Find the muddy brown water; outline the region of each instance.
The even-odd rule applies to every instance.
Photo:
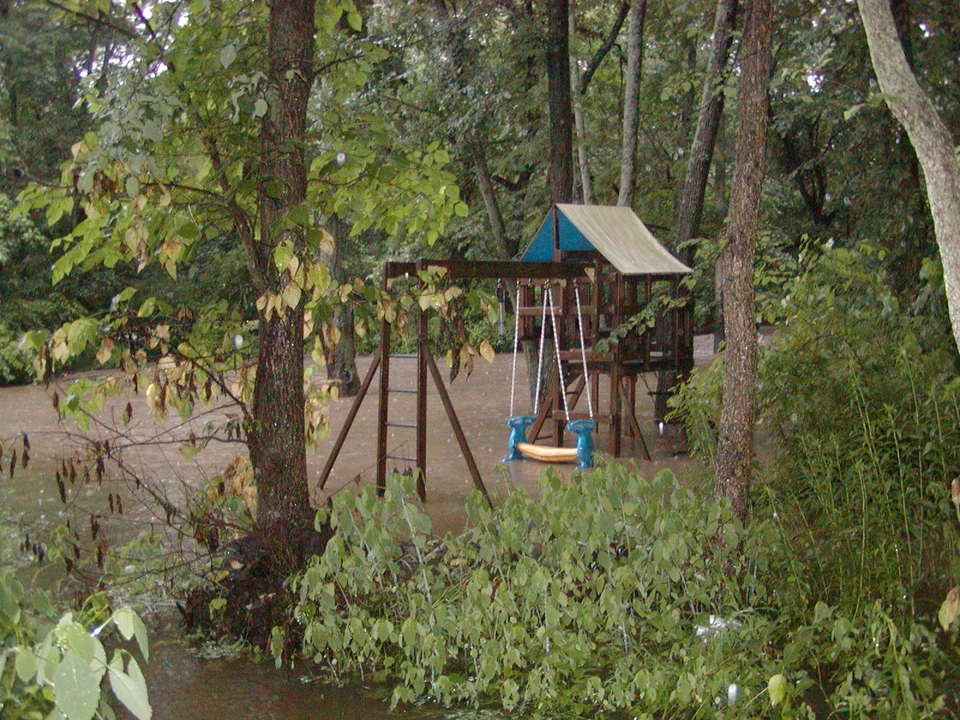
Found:
[[[151,659],[146,670],[155,720],[186,720],[228,717],[232,720],[298,720],[336,718],[364,718],[370,720],[405,717],[435,720],[449,716],[433,709],[391,712],[382,700],[383,689],[355,687],[335,688],[314,682],[304,682],[297,673],[245,660],[203,657],[184,640],[168,617],[153,616]],[[49,400],[55,387],[27,386],[0,389],[0,439],[6,441],[27,432],[31,445],[31,462],[0,485],[0,497],[6,518],[17,518],[22,529],[63,522],[68,515],[59,499],[54,474],[62,458],[83,449],[82,436],[109,437],[108,429],[95,425],[82,434],[71,424],[60,424]],[[450,395],[486,485],[494,499],[515,487],[535,492],[538,477],[545,466],[529,461],[500,463],[506,449],[510,395],[511,356],[499,354],[492,363],[478,362],[472,375],[448,384]],[[185,459],[171,440],[181,427],[176,417],[155,424],[140,395],[122,394],[107,403],[102,415],[113,428],[127,402],[132,403],[134,420],[123,428],[127,439],[134,442],[153,439],[156,443],[131,448],[124,457],[131,468],[174,500],[217,473],[243,450],[240,445],[211,443],[192,459]],[[464,524],[463,500],[474,486],[434,386],[428,378],[427,499],[425,506],[437,533],[453,531]],[[318,476],[353,400],[343,399],[329,404],[331,433],[309,455],[314,501],[373,483],[375,472],[377,405],[375,382],[355,421],[325,489],[316,488]],[[666,467],[687,478],[701,475],[704,469],[685,455],[676,456],[677,444],[657,435],[647,388],[639,384],[637,416],[652,456],[650,461],[640,459],[641,449],[638,440],[625,438],[624,461],[633,463],[640,474],[651,474]],[[101,514],[104,532],[119,542],[139,528],[164,525],[156,504],[126,493],[124,517],[106,513],[105,490],[92,483],[78,492],[73,517]],[[390,455],[415,455],[414,430],[391,427],[387,441]],[[396,360],[391,365],[391,386],[414,387],[416,361]],[[413,395],[391,400],[390,419],[396,422],[413,422],[415,414]],[[229,408],[216,410],[193,422],[193,428],[229,415]],[[700,363],[709,355],[710,338],[697,338],[696,349]],[[518,389],[515,414],[531,412],[524,394]],[[602,434],[597,438],[598,452],[605,452],[607,439]],[[359,371],[365,373],[371,359],[361,357]],[[571,466],[554,466],[562,474],[569,475]],[[600,402],[607,402],[602,388]]]

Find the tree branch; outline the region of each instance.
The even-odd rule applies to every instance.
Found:
[[[622,1],[616,18],[610,32],[604,42],[591,59],[585,72],[584,73],[580,90],[581,94],[585,94],[588,86],[594,74],[613,46],[618,36],[628,14],[631,4],[628,0]]]

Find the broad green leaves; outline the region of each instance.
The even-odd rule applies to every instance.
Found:
[[[138,664],[127,649],[116,649],[109,667],[103,641],[115,627],[124,640],[136,639],[144,658],[148,651],[146,628],[137,614],[128,608],[120,608],[111,615],[104,596],[94,596],[76,613],[67,613],[57,619],[45,591],[26,590],[8,569],[0,569],[0,689],[0,704],[4,718],[63,718],[67,720],[85,720],[109,716],[108,697],[103,681],[109,670],[111,688],[115,697],[139,720],[150,720],[152,712],[147,699],[146,683]]]
[[[109,678],[111,688],[118,699],[140,720],[149,720],[152,716],[152,709],[147,698],[147,691],[145,679],[134,657],[129,658],[125,672],[123,666],[123,656],[118,651],[109,665]]]
[[[70,720],[91,720],[100,701],[100,683],[104,670],[102,666],[96,669],[91,666],[91,661],[83,658],[75,652],[68,651],[64,656],[52,679],[57,708]]]

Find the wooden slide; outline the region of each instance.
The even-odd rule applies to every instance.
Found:
[[[516,448],[525,458],[541,462],[563,463],[578,462],[577,448],[540,446],[532,443],[521,442],[516,444]]]

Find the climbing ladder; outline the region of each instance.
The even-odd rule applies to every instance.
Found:
[[[385,489],[388,470],[397,471],[397,466],[390,466],[390,460],[408,464],[401,471],[415,471],[417,492],[422,501],[426,499],[425,479],[426,473],[427,377],[429,373],[436,388],[468,469],[475,485],[490,503],[489,496],[443,380],[429,347],[427,332],[427,313],[418,309],[417,322],[417,353],[409,354],[391,352],[392,324],[384,319],[381,326],[379,352],[372,362],[354,402],[349,411],[320,476],[319,488],[323,489],[364,399],[378,370],[380,374],[379,391],[377,439],[376,484],[378,494],[382,495]],[[417,364],[415,387],[396,387],[391,384],[391,360],[416,360]],[[414,431],[416,447],[414,456],[392,454],[387,446],[391,428]],[[391,419],[390,402],[393,395],[414,394],[416,398],[416,413],[414,422]],[[401,273],[395,267],[405,268],[409,264],[387,262],[384,283]]]
[[[379,393],[377,458],[377,487],[379,492],[384,491],[388,461],[393,460],[415,464],[417,493],[425,501],[426,443],[426,409],[427,389],[426,385],[427,363],[424,343],[418,342],[417,352],[413,354],[390,353],[392,325],[384,319],[382,323],[379,354],[381,367]],[[390,383],[390,360],[413,360],[417,361],[416,388],[392,387]],[[416,418],[414,423],[391,421],[389,411],[390,399],[393,394],[416,394]],[[389,454],[388,437],[390,428],[414,430],[416,441],[415,457]],[[426,314],[422,310],[418,314],[418,338],[426,335]]]

